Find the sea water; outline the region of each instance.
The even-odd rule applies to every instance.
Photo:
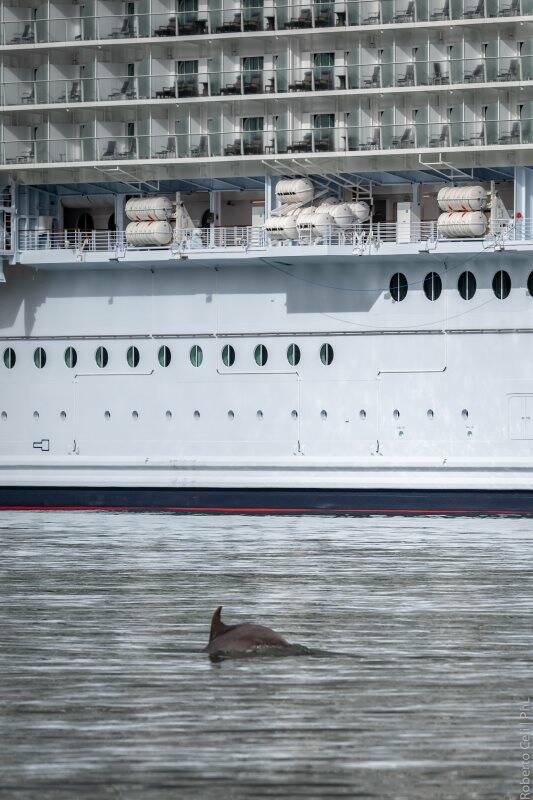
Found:
[[[525,519],[439,519],[311,517],[176,516],[169,514],[55,513],[4,512],[0,516],[0,797],[4,800],[165,800],[172,798],[384,798],[392,800],[503,800],[518,798],[523,790],[531,706],[533,643],[533,522]],[[201,651],[207,642],[211,615],[221,604],[225,623],[248,621],[269,625],[302,648],[289,657],[269,656],[212,661]]]

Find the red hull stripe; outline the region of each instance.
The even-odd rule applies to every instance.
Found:
[[[462,509],[442,508],[438,509],[384,508],[379,507],[367,508],[333,508],[293,507],[285,508],[275,507],[175,506],[148,506],[82,505],[32,505],[6,504],[0,506],[0,510],[29,511],[104,511],[127,512],[143,510],[157,512],[165,511],[173,512],[245,514],[352,514],[417,515],[456,515],[463,516],[467,515],[508,516],[525,516],[523,511],[499,509]]]

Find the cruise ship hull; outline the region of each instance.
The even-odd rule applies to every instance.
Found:
[[[493,490],[380,490],[332,489],[310,490],[303,489],[281,490],[277,489],[147,488],[94,487],[89,488],[71,487],[14,486],[0,488],[0,510],[58,510],[131,511],[136,512],[161,511],[180,513],[297,515],[312,514],[364,516],[371,515],[387,515],[520,516],[533,515],[533,491]]]

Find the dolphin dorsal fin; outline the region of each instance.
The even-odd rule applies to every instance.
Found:
[[[211,625],[209,642],[210,642],[229,628],[222,622],[221,617],[222,606],[219,606],[215,611],[212,618]]]

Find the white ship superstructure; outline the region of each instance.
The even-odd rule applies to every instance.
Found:
[[[86,2],[0,3],[0,279],[0,505],[271,510],[533,512],[533,134],[533,0],[358,0],[284,3],[208,0],[90,0]]]

